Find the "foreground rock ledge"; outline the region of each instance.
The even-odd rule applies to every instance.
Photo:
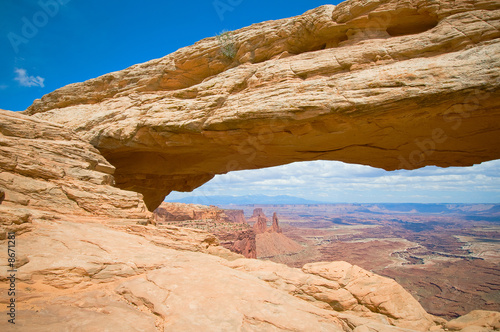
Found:
[[[81,83],[72,84],[57,90],[36,101],[25,112],[35,117],[64,124],[93,144],[116,169],[115,177],[118,187],[142,193],[149,209],[154,210],[171,190],[189,191],[205,183],[215,175],[234,170],[259,168],[306,160],[334,160],[369,165],[389,170],[418,168],[426,165],[451,166],[468,166],[485,161],[500,158],[500,37],[500,2],[487,0],[471,1],[461,0],[419,1],[378,0],[374,1],[347,1],[337,6],[327,5],[311,10],[300,16],[256,24],[233,32],[232,42],[237,51],[233,59],[224,54],[217,38],[208,38],[163,57]]]
[[[500,312],[477,311],[450,322],[429,315],[411,295],[395,282],[344,262],[312,263],[298,269],[271,262],[243,258],[222,248],[199,232],[174,227],[160,231],[154,226],[104,224],[97,219],[68,217],[61,220],[34,220],[34,230],[17,235],[16,326],[12,327],[5,319],[0,320],[0,330],[5,331],[219,331],[362,331],[442,331],[446,328],[455,331],[488,331],[500,327]],[[7,311],[8,295],[6,241],[0,241],[0,266],[0,313],[5,318]]]

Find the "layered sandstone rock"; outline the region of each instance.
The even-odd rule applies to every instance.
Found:
[[[388,324],[416,331],[427,331],[432,328],[437,328],[445,320],[429,315],[414,298],[393,280],[379,276],[358,267],[345,262],[317,263],[306,264],[302,270],[267,261],[251,260],[235,260],[227,263],[227,265],[238,270],[245,271],[265,281],[274,288],[293,294],[321,308],[339,312],[338,317],[345,319],[359,328],[364,325],[367,331],[381,329],[370,325],[380,323],[388,325],[380,331],[390,330]]]
[[[301,245],[283,234],[279,225],[276,211],[273,214],[272,225],[269,229],[267,226],[267,218],[261,208],[254,209],[252,219],[256,215],[258,220],[254,225],[253,228],[256,235],[256,257],[269,259],[274,257],[275,259],[294,253],[298,253],[304,249]]]
[[[219,241],[221,246],[230,250],[247,258],[255,258],[257,257],[255,232],[247,224],[242,210],[233,210],[221,209],[215,206],[207,206],[195,204],[171,203],[163,202],[153,213],[155,222],[162,226],[165,224],[175,225],[185,228],[192,228],[205,230],[215,234]]]
[[[312,264],[301,270],[270,262],[244,259],[221,249],[212,238],[173,228],[162,233],[153,226],[130,225],[111,226],[89,220],[82,222],[55,220],[38,223],[34,230],[17,236],[17,290],[16,301],[18,317],[14,330],[4,319],[0,321],[1,331],[55,331],[64,330],[157,331],[235,331],[239,329],[253,331],[364,331],[406,331],[412,330],[425,331],[444,322],[425,313],[412,297],[393,282],[343,262]],[[1,267],[0,300],[3,316],[8,301],[6,275],[6,249],[0,252]],[[186,235],[192,241],[190,245],[185,242]]]
[[[259,217],[263,219],[264,223],[265,221],[267,226],[268,219],[261,208],[255,208],[252,213],[252,216],[249,218],[248,219],[249,222],[254,222],[254,223],[258,222]]]
[[[163,202],[154,212],[154,217],[157,222],[180,221],[193,220],[200,219],[209,219],[218,221],[221,216],[223,211],[214,207],[196,204],[192,204],[172,203]]]
[[[253,225],[253,229],[256,234],[261,234],[266,232],[267,230],[267,225],[266,220],[264,217],[260,216],[257,217],[257,222]]]
[[[283,257],[283,255],[289,255],[293,253],[298,253],[304,249],[301,245],[283,234],[279,225],[276,212],[273,213],[272,223],[271,227],[267,227],[267,223],[268,219],[261,208],[254,208],[252,216],[247,220],[254,221],[253,230],[255,234],[256,248],[256,257],[268,259],[273,258],[277,259]]]
[[[479,332],[484,331],[496,331],[500,330],[500,312],[487,311],[483,310],[474,310],[467,314],[456,319],[450,321],[446,323],[445,327],[452,331],[475,331]]]
[[[234,223],[246,224],[247,222],[245,218],[243,210],[225,209],[224,208],[224,212],[228,218],[227,220]]]
[[[343,331],[344,323],[331,312],[318,308],[284,292],[276,290],[252,275],[227,267],[221,262],[229,262],[219,257],[189,250],[178,250],[147,236],[147,226],[128,226],[128,233],[122,229],[127,226],[109,226],[93,222],[47,221],[38,225],[34,231],[17,236],[17,257],[22,262],[18,269],[16,287],[17,320],[14,327],[4,319],[0,320],[0,330],[5,331],[61,331],[66,330],[105,331],[224,331],[249,330],[304,331],[310,329],[317,331]],[[9,300],[6,279],[6,251],[2,243],[0,295],[2,317],[6,317],[6,304]]]
[[[374,320],[363,313],[340,314],[327,308],[321,308],[268,283],[251,273],[239,270],[238,266],[252,261],[222,248],[214,235],[199,230],[139,225],[137,221],[147,221],[149,216],[139,194],[125,192],[112,186],[112,175],[98,170],[112,169],[99,152],[63,127],[3,110],[1,126],[1,146],[2,160],[0,176],[2,180],[0,209],[3,224],[7,223],[7,230],[15,232],[15,284],[16,326],[0,319],[0,331],[106,330],[115,331],[188,331],[253,330],[300,331],[312,329],[316,331],[349,331],[360,326],[381,331],[402,331],[383,316]],[[8,241],[0,239],[0,312],[5,318],[12,297],[9,293],[10,282]],[[74,204],[60,193],[71,191]],[[293,268],[290,273],[305,273]],[[43,185],[50,189],[43,192]],[[92,196],[95,202],[87,202]],[[231,261],[239,261],[233,267]],[[284,280],[275,284],[284,285]]]
[[[293,253],[297,253],[305,249],[303,246],[281,233],[272,232],[269,228],[268,231],[260,234],[256,234],[256,250],[257,258],[273,259],[280,259],[284,255],[289,255]]]
[[[226,248],[233,252],[240,254],[247,258],[257,258],[257,254],[256,235],[252,229],[247,229],[249,230],[245,230],[234,232],[221,232],[217,234],[219,240],[221,245]]]
[[[188,191],[199,186],[218,174],[234,170],[259,168],[306,160],[333,160],[370,165],[388,170],[417,168],[427,165],[450,166],[467,166],[500,157],[500,92],[500,2],[488,0],[397,1],[393,0],[359,1],[352,0],[336,6],[326,5],[307,12],[300,16],[257,24],[233,32],[236,54],[233,60],[224,55],[216,38],[208,38],[163,57],[81,83],[72,84],[57,90],[37,101],[25,112],[38,118],[54,121],[73,129],[99,149],[116,169],[116,183],[121,188],[143,193],[146,204],[153,211],[171,190]]]
[[[134,192],[126,191],[114,187],[114,167],[105,160],[95,148],[61,125],[50,123],[12,112],[0,110],[0,189],[2,193],[0,203],[0,219],[1,225],[0,238],[4,237],[6,231],[22,231],[27,229],[33,218],[52,219],[62,215],[95,216],[127,219],[125,223],[147,222],[150,215],[142,199],[142,195]]]
[[[272,220],[272,224],[271,228],[272,232],[281,233],[282,231],[279,225],[279,222],[277,217],[277,213],[275,211],[273,214]]]
[[[158,222],[180,221],[197,220],[212,220],[215,222],[225,223],[246,224],[246,221],[242,210],[231,210],[221,209],[215,206],[208,206],[197,204],[193,204],[173,203],[163,202],[154,212],[154,219]]]

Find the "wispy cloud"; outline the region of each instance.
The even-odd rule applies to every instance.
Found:
[[[4,84],[0,84],[0,90],[4,90],[8,88],[8,85]]]
[[[44,81],[45,79],[39,76],[30,76],[28,75],[26,70],[22,68],[15,68],[14,72],[16,73],[16,77],[14,79],[19,82],[20,85],[26,87],[32,87],[36,86],[44,88]]]
[[[286,194],[306,198],[327,201],[354,202],[372,202],[376,201],[399,202],[498,202],[500,198],[500,160],[494,160],[470,167],[456,167],[442,168],[430,166],[415,170],[386,171],[368,166],[348,164],[336,161],[316,161],[296,163],[270,168],[232,172],[224,175],[218,175],[211,181],[193,192],[194,195],[236,195],[259,194],[275,195]],[[179,198],[189,195],[179,193]]]

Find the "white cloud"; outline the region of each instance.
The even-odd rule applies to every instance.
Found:
[[[16,77],[14,79],[19,82],[20,85],[26,87],[31,87],[38,86],[43,88],[44,86],[44,81],[45,79],[39,76],[28,76],[27,72],[25,69],[19,68],[15,68],[14,72],[16,73]]]
[[[430,166],[415,170],[410,170],[387,171],[367,166],[350,164],[334,161],[321,161],[301,162],[275,167],[261,169],[232,172],[224,175],[217,175],[213,180],[194,191],[192,195],[242,195],[255,194],[278,195],[284,194],[323,201],[342,202],[394,202],[398,201],[407,202],[496,202],[500,201],[500,159],[468,167],[456,167],[442,168]]]

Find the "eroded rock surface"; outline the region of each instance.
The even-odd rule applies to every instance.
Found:
[[[267,231],[267,227],[266,218],[261,216],[258,216],[257,218],[257,222],[253,225],[253,229],[256,234],[261,234],[266,232]]]
[[[393,280],[379,276],[345,262],[317,263],[306,264],[302,270],[267,261],[251,260],[235,260],[227,263],[230,267],[247,272],[265,281],[273,287],[295,295],[322,308],[340,312],[339,316],[350,321],[357,321],[362,324],[364,318],[368,320],[363,322],[369,325],[375,323],[388,324],[413,330],[427,331],[433,327],[437,329],[437,324],[443,324],[444,320],[427,314],[418,302]]]
[[[164,202],[154,211],[154,218],[156,222],[184,221],[199,220],[212,220],[218,223],[224,223],[247,224],[242,210],[237,210],[221,209],[215,206],[209,206],[197,204],[172,203]]]
[[[276,212],[273,213],[272,221],[272,225],[271,230],[272,228],[272,232],[281,233],[282,233],[282,231],[279,225],[279,221]]]
[[[274,232],[268,230],[268,231],[264,233],[256,234],[256,248],[257,258],[263,258],[267,259],[276,258],[300,252],[306,249],[301,245],[295,241],[283,234]]]
[[[248,219],[249,222],[257,223],[259,221],[259,217],[263,219],[263,223],[264,221],[267,225],[268,219],[261,208],[255,208],[252,213],[252,216],[249,218]]]
[[[83,223],[58,221],[40,223],[35,230],[17,237],[18,257],[25,257],[25,264],[17,268],[17,331],[93,330],[128,331],[206,331],[265,330],[274,329],[278,331],[313,329],[317,331],[342,331],[342,322],[331,312],[322,310],[286,293],[275,290],[262,281],[248,274],[224,266],[225,259],[215,256],[189,250],[175,250],[171,247],[142,236],[147,226],[134,226],[142,229],[131,229],[126,232],[119,228],[91,222]],[[8,301],[5,279],[1,283],[2,316],[6,316],[4,304]],[[6,274],[6,251],[2,249],[2,280]],[[2,318],[0,325],[1,331],[10,331],[8,322]]]
[[[171,225],[193,229],[201,229],[215,234],[220,241],[220,245],[238,254],[240,254],[248,258],[256,258],[256,238],[255,233],[246,222],[244,214],[242,210],[235,210],[221,209],[215,206],[208,206],[197,204],[169,203],[164,202],[153,213],[155,222],[161,227],[164,225]]]
[[[221,246],[225,247],[233,252],[240,254],[247,258],[257,258],[257,252],[256,235],[253,229],[244,230],[233,232],[221,232],[217,234],[217,236],[220,242]]]
[[[253,216],[249,220],[257,218],[257,222],[254,224],[253,229],[256,235],[256,254],[257,258],[265,258],[265,259],[281,257],[302,251],[305,249],[300,244],[289,238],[281,232],[276,211],[273,214],[271,227],[267,227],[267,221],[268,219],[263,212],[261,207],[253,210]]]
[[[95,148],[62,125],[45,122],[17,113],[0,110],[0,189],[1,193],[0,218],[1,223],[0,238],[5,238],[5,232],[10,231],[21,232],[28,229],[33,218],[51,219],[59,215],[72,215],[110,217],[115,219],[122,218],[124,223],[148,222],[151,213],[147,209],[140,194],[115,188],[113,174],[115,169]]]
[[[153,226],[131,225],[108,225],[89,220],[84,222],[59,220],[39,222],[34,230],[17,236],[17,256],[22,262],[18,267],[16,290],[18,318],[15,329],[25,331],[48,331],[72,329],[123,331],[196,331],[235,331],[239,329],[251,331],[359,331],[367,327],[371,331],[406,331],[410,330],[425,331],[432,327],[438,329],[443,321],[428,315],[412,297],[393,281],[343,262],[309,264],[301,270],[270,262],[240,258],[223,249],[203,235],[190,234],[188,230],[171,229],[168,234],[159,232]],[[1,265],[0,301],[2,305],[1,314],[5,315],[5,303],[9,300],[6,289],[6,250],[0,252]],[[1,331],[10,331],[7,320],[0,320]],[[187,243],[182,237],[190,238],[191,244]]]
[[[465,166],[500,158],[500,69],[500,2],[488,0],[397,1],[393,0],[347,1],[336,6],[326,5],[291,18],[261,23],[234,31],[232,39],[237,52],[233,59],[224,55],[216,38],[208,38],[163,57],[81,83],[72,84],[57,90],[36,101],[25,112],[36,117],[60,123],[74,130],[99,149],[109,162],[116,167],[116,182],[119,188],[141,192],[149,209],[154,210],[171,190],[189,191],[208,181],[215,175],[234,170],[259,168],[306,160],[337,160],[383,168],[387,170],[419,168],[426,165]]]
[[[315,263],[296,269],[270,262],[245,259],[219,246],[218,238],[204,231],[146,225],[149,216],[141,196],[152,211],[171,190],[191,190],[218,174],[233,170],[277,165],[300,160],[333,159],[391,169],[420,167],[424,165],[459,166],[499,158],[499,36],[500,4],[496,1],[349,1],[337,6],[323,6],[294,18],[261,23],[234,32],[235,59],[224,56],[215,38],[209,38],[165,57],[57,90],[37,101],[25,112],[33,117],[0,111],[0,207],[3,237],[8,230],[16,233],[16,327],[0,319],[0,330],[47,331],[73,330],[148,331],[418,331],[456,329],[464,330],[497,328],[498,313],[475,312],[464,318],[449,322],[428,315],[412,297],[395,282],[343,262]],[[7,276],[7,241],[0,238],[0,313],[5,319],[9,301]]]
[[[500,312],[489,311],[481,310],[474,310],[467,314],[456,319],[450,321],[444,326],[448,329],[452,331],[475,331],[479,332],[484,331],[496,331],[500,330]]]

